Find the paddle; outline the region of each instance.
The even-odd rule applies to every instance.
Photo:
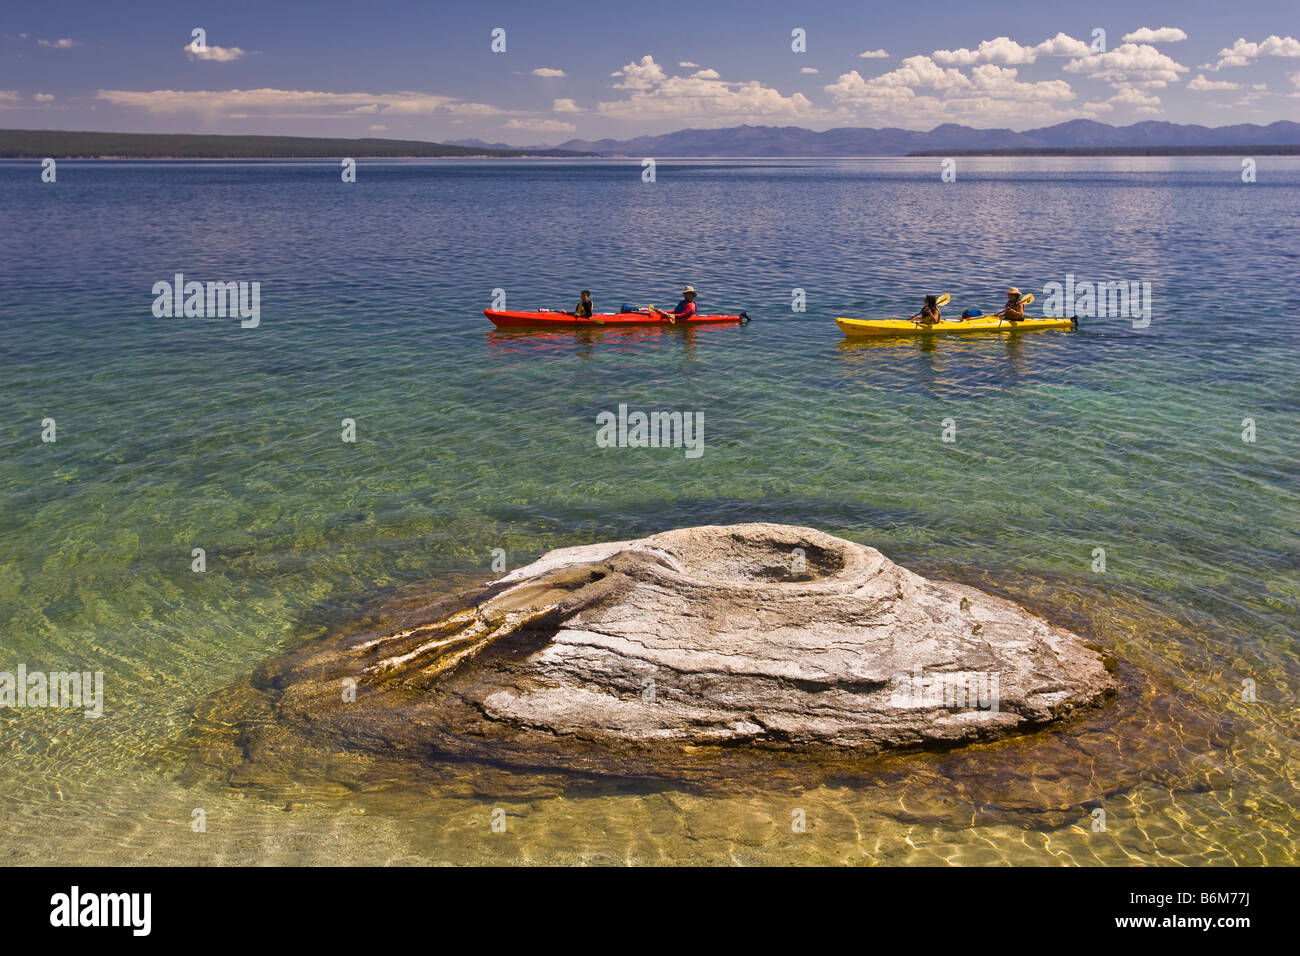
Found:
[[[936,307],[942,308],[950,303],[951,299],[950,294],[941,294],[936,300]],[[916,324],[921,324],[919,320],[921,313],[917,313],[908,317]]]
[[[1022,307],[1030,305],[1034,302],[1034,295],[1031,293],[1020,296],[1019,303]],[[1009,320],[1005,318],[1006,307],[1003,309],[993,314],[1000,318],[999,327],[1002,321],[1021,321],[1019,320]]]
[[[676,318],[672,313],[665,312],[656,308],[653,304],[649,304],[644,309],[652,314],[662,317],[660,319],[666,318],[670,324],[675,324]]]
[[[655,314],[667,318],[670,324],[675,324],[676,319],[674,315],[657,309],[652,305],[648,305],[645,310]],[[740,311],[737,316],[742,320],[739,324],[743,327],[751,322],[751,318],[746,311]]]
[[[584,317],[589,321],[599,324],[605,324],[605,320],[594,313],[594,307],[591,315]],[[572,314],[576,318],[582,318],[576,310],[568,314]]]
[[[662,317],[661,320],[665,318],[669,321],[670,324],[675,324],[676,320],[675,314],[656,309],[656,308],[653,304],[649,304],[644,309],[652,314]]]

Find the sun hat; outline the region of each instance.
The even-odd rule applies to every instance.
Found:
[[[696,293],[696,291],[692,286],[688,285],[682,289],[681,294]]]
[[[1007,290],[1007,295],[1021,295],[1020,290],[1016,287],[1013,286]]]

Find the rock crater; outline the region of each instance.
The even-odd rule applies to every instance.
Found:
[[[893,563],[877,550],[808,528],[755,523],[687,528],[635,540],[558,549],[488,585],[446,595],[287,653],[261,668],[254,681],[279,727],[350,749],[436,761],[441,757],[470,756],[508,763],[602,769],[633,753],[639,766],[714,747],[872,752],[895,748],[946,747],[1032,730],[1104,700],[1117,686],[1096,648],[1014,604],[967,586],[930,580]],[[252,733],[248,747],[269,746],[266,733]]]

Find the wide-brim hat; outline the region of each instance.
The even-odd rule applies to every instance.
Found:
[[[697,294],[695,289],[691,286],[687,285],[682,290],[681,294]]]

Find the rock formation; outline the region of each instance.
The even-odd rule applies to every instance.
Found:
[[[642,769],[715,747],[868,753],[892,748],[943,747],[1030,730],[1104,699],[1116,686],[1099,653],[1076,636],[1004,600],[963,585],[930,581],[895,564],[871,548],[806,528],[767,524],[683,528],[637,540],[558,549],[493,583],[406,609],[399,618],[309,644],[266,665],[254,679],[280,729],[350,750],[429,761],[459,757],[578,770]],[[250,734],[250,756],[271,738]]]

